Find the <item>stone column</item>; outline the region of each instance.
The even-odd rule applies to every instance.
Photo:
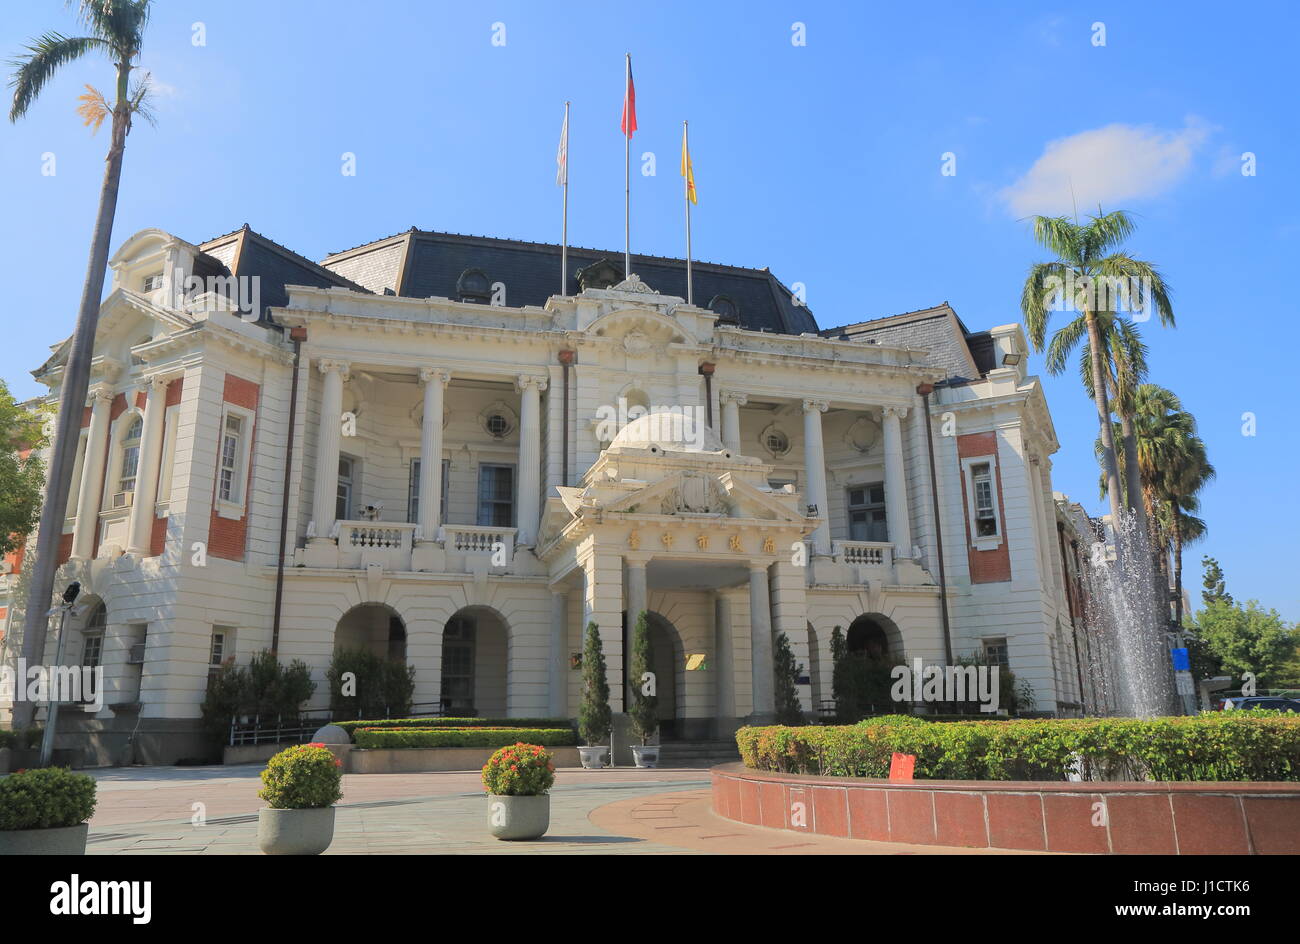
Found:
[[[546,378],[524,375],[517,377],[517,386],[521,394],[518,492],[517,545],[534,545],[539,523],[541,495],[540,473],[541,451],[540,394],[547,386]]]
[[[623,647],[622,620],[624,610],[623,577],[623,565],[620,554],[594,551],[583,563],[584,617],[582,631],[582,644],[585,648],[586,625],[594,621],[597,625],[607,670],[611,710],[616,714],[624,711]]]
[[[165,424],[167,378],[154,377],[149,379],[149,388],[143,420],[135,489],[129,524],[128,553],[140,557],[148,556],[151,543]]]
[[[805,465],[807,484],[805,491],[805,504],[817,506],[817,515],[824,520],[810,535],[814,553],[827,556],[830,552],[829,526],[828,521],[829,510],[828,504],[821,416],[829,407],[826,401],[806,399],[802,401],[804,419],[804,433]]]
[[[567,655],[568,630],[568,589],[560,588],[551,590],[550,648],[548,666],[548,712],[551,717],[559,718],[568,717]]]
[[[634,628],[637,619],[642,611],[647,609],[647,560],[625,558],[627,570],[626,582],[627,590],[627,609],[629,627]]]
[[[419,531],[423,542],[435,542],[441,524],[440,513],[442,466],[442,447],[445,388],[451,376],[448,371],[423,367],[418,374],[424,389],[419,487]]]
[[[321,359],[317,366],[323,377],[316,456],[312,543],[318,545],[330,543],[336,514],[340,446],[343,384],[347,376],[349,365],[341,360]]]
[[[811,660],[807,630],[806,569],[795,565],[787,560],[779,560],[772,566],[770,604],[772,616],[772,637],[785,633],[795,661],[811,674]],[[813,709],[810,685],[796,685],[801,703],[805,710]]]
[[[775,717],[773,662],[773,646],[767,564],[762,563],[750,563],[750,634],[753,710],[750,722],[759,723],[769,722]]]
[[[882,411],[882,421],[884,445],[885,477],[884,481],[888,536],[893,545],[895,558],[911,559],[913,549],[901,429],[901,421],[908,413],[907,407],[885,407]]]
[[[719,726],[714,736],[723,738],[731,736],[737,716],[735,690],[735,672],[732,609],[730,597],[725,592],[715,592],[715,648],[716,652],[714,669],[715,683],[716,713]]]
[[[725,446],[734,454],[742,454],[739,408],[747,403],[747,395],[733,392],[727,391],[720,394],[720,398],[722,405],[722,439]]]
[[[99,386],[91,392],[91,420],[88,433],[76,510],[72,557],[85,560],[91,557],[99,516],[106,459],[106,449],[110,412],[113,395],[107,387]]]

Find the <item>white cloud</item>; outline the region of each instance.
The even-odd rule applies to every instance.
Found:
[[[1153,128],[1114,124],[1051,141],[1028,172],[998,194],[1016,216],[1073,214],[1077,205],[1079,213],[1094,212],[1099,204],[1106,210],[1120,208],[1124,202],[1157,196],[1175,186],[1189,171],[1193,157],[1211,131],[1204,122],[1190,117],[1181,131],[1163,131]]]

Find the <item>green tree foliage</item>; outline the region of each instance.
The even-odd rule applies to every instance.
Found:
[[[411,710],[415,685],[415,669],[403,660],[382,657],[365,648],[344,648],[335,649],[326,677],[330,688],[330,706],[336,719],[376,719],[408,716]],[[345,676],[351,672],[351,680]]]
[[[1208,605],[1221,600],[1230,603],[1234,602],[1232,597],[1226,590],[1226,584],[1223,572],[1217,559],[1206,555],[1202,560],[1204,572],[1202,597],[1204,604]]]
[[[606,665],[597,624],[591,621],[587,627],[582,662],[583,688],[579,714],[579,733],[584,745],[599,745],[607,741],[612,725],[612,715],[610,705],[610,688],[607,680]]]
[[[36,527],[39,519],[44,481],[44,464],[35,452],[45,445],[42,415],[17,404],[4,382],[0,380],[0,556],[16,549]]]
[[[1296,642],[1296,627],[1285,622],[1275,610],[1262,608],[1254,599],[1243,605],[1220,598],[1210,603],[1195,615],[1193,630],[1197,638],[1224,672],[1239,677],[1248,672],[1253,674],[1261,685],[1276,683],[1281,665],[1292,655]]]
[[[776,719],[778,724],[787,725],[803,725],[806,720],[798,697],[797,682],[803,667],[796,662],[790,647],[787,635],[783,632],[778,634],[775,640],[773,665],[774,669]]]
[[[265,720],[278,718],[293,719],[316,690],[316,684],[311,680],[309,667],[302,660],[294,660],[287,665],[282,665],[268,649],[254,654],[247,668],[235,665],[233,658],[228,660],[210,677],[201,709],[204,725],[214,736],[224,737],[234,717],[257,716]]]
[[[875,657],[865,652],[849,652],[846,639],[840,627],[836,626],[831,633],[832,673],[832,694],[835,702],[837,720],[841,723],[852,723],[874,714],[890,710],[893,660],[886,655]],[[898,710],[907,710],[905,706],[898,706]]]
[[[658,732],[658,710],[657,679],[653,678],[653,652],[651,644],[647,611],[642,610],[635,624],[633,643],[633,655],[629,685],[632,695],[632,703],[629,710],[629,715],[634,731],[644,745]],[[647,686],[651,686],[650,694],[646,693]],[[648,673],[652,678],[646,679]]]

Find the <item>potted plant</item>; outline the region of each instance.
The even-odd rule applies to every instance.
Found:
[[[64,768],[53,767],[18,772],[0,780],[0,855],[85,855],[89,820],[95,809],[96,783],[92,777],[74,773]]]
[[[652,668],[654,660],[650,640],[647,612],[643,610],[638,616],[634,632],[630,686],[632,694],[632,702],[629,713],[633,732],[640,738],[641,743],[631,745],[636,767],[653,768],[658,766],[660,745],[647,743],[658,733],[658,700],[656,692],[656,679]]]
[[[610,691],[606,675],[606,666],[597,624],[593,622],[588,624],[582,660],[583,688],[579,714],[579,734],[583,745],[578,748],[583,768],[594,769],[603,768],[609,752],[608,741],[612,727],[612,718],[609,700]]]
[[[494,837],[503,840],[533,840],[541,838],[549,827],[549,790],[554,782],[554,765],[552,755],[542,747],[521,742],[497,750],[482,769],[482,780],[489,799],[489,830]]]
[[[264,785],[259,794],[270,806],[259,810],[258,841],[261,851],[268,855],[316,855],[325,851],[332,842],[335,817],[334,803],[341,798],[341,762],[322,744],[313,743],[289,748],[272,757],[260,776]]]

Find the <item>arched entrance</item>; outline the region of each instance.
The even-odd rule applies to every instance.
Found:
[[[651,670],[655,675],[658,717],[660,724],[660,739],[670,739],[682,736],[680,721],[685,715],[685,658],[679,634],[670,620],[655,611],[646,611],[651,653]],[[630,706],[632,697],[630,687],[640,681],[630,678],[634,641],[634,623],[629,625],[628,613],[624,612],[624,676],[630,689],[624,703]]]
[[[833,668],[837,718],[842,723],[852,723],[866,716],[909,711],[909,706],[892,702],[893,668],[903,660],[901,635],[893,622],[881,614],[862,614],[851,623],[845,638],[845,657]]]
[[[340,619],[335,632],[335,649],[362,649],[382,658],[405,662],[406,658],[406,628],[403,620],[394,610],[384,604],[364,604],[352,608]]]
[[[503,617],[490,607],[472,606],[458,611],[445,623],[443,632],[440,698],[443,714],[455,717],[484,717],[503,718],[507,716],[508,694],[508,627]]]

